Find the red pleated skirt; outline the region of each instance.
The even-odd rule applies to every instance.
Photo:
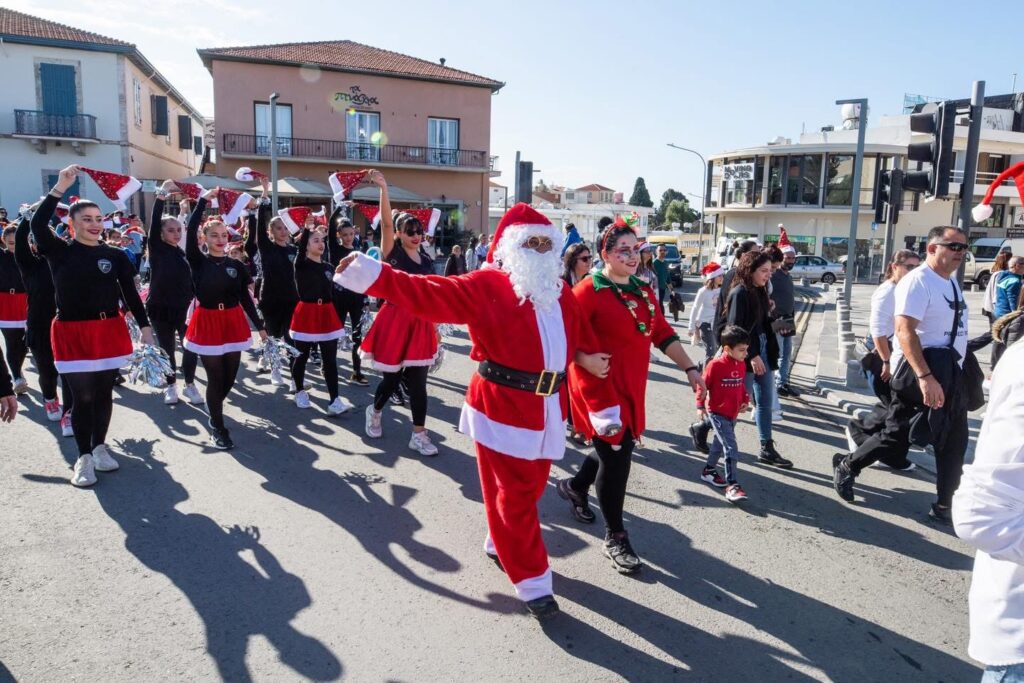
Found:
[[[290,334],[294,340],[308,342],[314,342],[336,340],[344,336],[344,327],[339,318],[333,303],[309,303],[300,301],[295,308],[290,326]]]
[[[27,293],[5,292],[0,294],[0,328],[25,328],[27,316]]]
[[[380,372],[395,372],[404,367],[413,366],[432,366],[438,350],[438,339],[435,325],[399,307],[385,302],[360,346],[360,356]]]
[[[51,341],[56,369],[60,374],[112,370],[122,367],[127,363],[133,352],[133,345],[123,316],[119,314],[102,319],[82,321],[69,321],[53,320],[51,327]]]
[[[243,310],[239,305],[230,308],[216,309],[195,306],[187,327],[184,344],[185,348],[199,355],[212,356],[249,349],[252,344],[252,334]]]

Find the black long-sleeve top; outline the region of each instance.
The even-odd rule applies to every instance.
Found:
[[[28,308],[27,325],[30,330],[44,330],[44,334],[49,334],[49,326],[56,313],[57,308],[53,280],[49,266],[44,258],[32,253],[29,243],[30,228],[28,219],[22,218],[17,227],[15,235],[15,248],[14,255],[28,295]]]
[[[19,270],[15,258],[14,253],[5,249],[0,249],[0,292],[5,293],[24,293],[26,290]]]
[[[103,244],[88,246],[78,241],[66,242],[56,237],[48,227],[58,202],[58,197],[48,193],[31,220],[31,230],[38,250],[49,263],[54,285],[58,319],[64,321],[86,321],[117,314],[121,300],[134,316],[140,327],[149,327],[149,319],[134,283],[134,268],[125,252],[120,249]]]
[[[311,230],[303,229],[299,242],[295,266],[295,281],[300,301],[308,303],[328,303],[332,301],[334,267],[327,261],[312,261],[307,256],[307,251]]]
[[[295,283],[294,261],[297,253],[295,245],[278,246],[268,235],[267,230],[271,217],[271,208],[268,203],[260,202],[257,213],[257,224],[254,230],[250,220],[245,249],[252,259],[254,253],[258,254],[262,281],[260,296],[261,302],[292,303],[299,301]]]
[[[154,202],[152,217],[148,230],[149,256],[151,275],[147,305],[151,310],[155,307],[170,309],[184,309],[188,307],[194,296],[191,268],[184,252],[180,247],[164,242],[161,236],[161,225],[164,207],[164,200],[158,197]],[[203,211],[192,211],[189,221],[199,223],[202,219]],[[205,207],[206,199],[200,198],[196,205]]]
[[[341,216],[341,208],[337,208],[332,215],[328,225],[328,231],[326,257],[332,268],[336,268],[340,261],[350,254],[357,251],[357,248],[346,248],[340,241],[337,235],[337,221]],[[365,294],[346,289],[335,283],[333,293],[336,300],[343,304],[364,304],[367,298]]]
[[[194,214],[189,220],[186,230],[186,255],[190,266],[195,294],[200,306],[211,309],[230,308],[240,305],[253,324],[259,329],[264,329],[263,322],[249,293],[248,286],[251,280],[245,264],[229,257],[215,257],[203,253],[199,247],[198,234],[199,221],[194,219]],[[201,214],[205,207],[205,201],[201,198],[193,212]]]
[[[742,282],[737,282],[728,293],[726,322],[730,325],[736,325],[744,329],[749,334],[749,344],[746,364],[748,371],[752,370],[751,360],[759,356],[769,368],[778,369],[778,361],[779,351],[777,338],[771,327],[768,308],[768,299],[766,293],[748,290]],[[767,348],[762,348],[760,335],[765,335]]]

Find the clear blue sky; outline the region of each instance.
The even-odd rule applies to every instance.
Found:
[[[470,0],[353,3],[192,0],[141,3],[136,0],[57,0],[46,3],[6,0],[9,7],[136,43],[142,51],[205,115],[213,115],[211,80],[195,52],[196,47],[349,39],[431,60],[446,57],[448,65],[507,82],[493,101],[492,153],[499,154],[505,175],[498,181],[510,185],[515,150],[534,161],[545,182],[577,186],[596,181],[629,194],[636,176],[643,176],[654,200],[668,187],[695,194],[702,193],[700,160],[665,146],[670,141],[708,154],[762,143],[779,135],[797,138],[804,123],[809,131],[838,121],[837,98],[869,97],[872,116],[900,113],[904,92],[947,98],[968,97],[973,79],[986,79],[988,94],[1009,93],[1012,72],[1018,72],[1018,89],[1024,89],[1024,57],[1018,43],[1024,5],[1014,2],[977,5],[946,0],[895,2],[700,2],[520,1],[503,4]],[[971,34],[966,43],[952,35],[956,32]],[[938,36],[951,40],[939,52]]]

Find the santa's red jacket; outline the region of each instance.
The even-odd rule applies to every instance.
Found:
[[[467,324],[472,343],[471,358],[476,361],[488,360],[519,371],[534,373],[545,371],[565,372],[577,351],[593,353],[598,346],[573,294],[564,282],[559,304],[546,311],[536,310],[530,301],[520,302],[506,273],[494,267],[455,277],[409,275],[361,254],[334,280],[343,287],[386,300],[434,323]],[[530,460],[563,458],[565,447],[565,422],[568,409],[567,392],[564,382],[558,393],[549,397],[492,383],[475,372],[471,377],[460,419],[460,430],[488,448],[513,457]],[[616,412],[614,396],[605,387],[605,382],[583,371],[576,373],[593,414]]]

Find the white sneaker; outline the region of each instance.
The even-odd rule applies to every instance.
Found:
[[[55,422],[61,420],[63,412],[58,399],[55,398],[45,402],[44,407],[48,421]]]
[[[382,426],[381,421],[382,417],[382,413],[376,411],[371,403],[366,410],[365,431],[367,435],[372,438],[380,438],[382,435]]]
[[[414,450],[425,456],[434,456],[438,454],[438,449],[430,440],[428,433],[425,431],[413,432],[409,443],[409,447]]]
[[[286,384],[281,374],[279,369],[275,369],[271,371],[271,383],[274,385],[281,385]]]
[[[269,368],[269,364],[267,361],[265,356],[261,353],[258,360],[257,364],[257,368],[258,372],[266,372]]]
[[[300,391],[295,394],[295,403],[297,408],[302,409],[308,409],[310,406],[310,399],[308,393],[305,391]]]
[[[29,389],[28,382],[22,377],[16,377],[13,383],[13,389],[16,395],[21,395],[27,393]]]
[[[206,402],[202,395],[194,384],[190,383],[185,385],[182,394],[185,399],[192,405],[201,405]]]
[[[95,447],[92,453],[92,460],[96,471],[103,472],[114,471],[119,469],[119,464],[112,456],[104,443]]]
[[[350,402],[338,395],[328,406],[327,410],[330,415],[339,415],[354,409],[355,406]]]
[[[179,398],[176,386],[174,383],[166,387],[164,391],[164,403],[167,405],[173,405],[179,403]]]
[[[780,410],[772,410],[772,422],[780,422],[784,420],[783,412]]]
[[[77,487],[87,487],[96,483],[97,479],[93,459],[90,454],[84,454],[79,457],[74,466],[73,474],[70,480],[71,484]]]
[[[73,437],[74,435],[71,417],[71,412],[66,412],[60,419],[60,425],[63,437]]]

